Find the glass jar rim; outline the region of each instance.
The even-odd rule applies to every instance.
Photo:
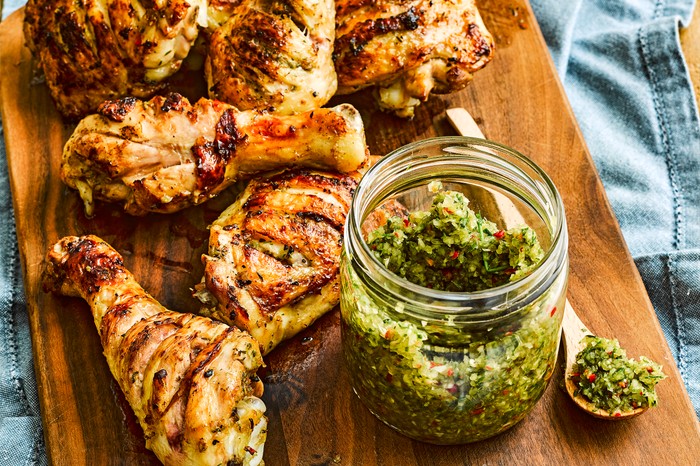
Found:
[[[515,296],[522,288],[545,289],[553,280],[554,272],[564,266],[568,244],[568,237],[563,202],[555,185],[546,172],[528,157],[509,147],[490,140],[463,136],[445,136],[425,139],[402,146],[383,157],[367,171],[360,181],[353,199],[345,235],[345,246],[362,257],[362,272],[369,275],[369,268],[386,282],[391,283],[391,287],[381,287],[382,292],[388,292],[401,301],[412,301],[419,309],[429,304],[424,310],[425,314],[455,315],[474,314],[474,317],[496,314],[501,315],[522,307],[525,303],[517,299],[505,308],[494,309],[486,304],[494,312],[474,313],[474,307],[479,307],[477,303],[488,303],[505,296]],[[422,148],[445,145],[484,149],[497,156],[499,152],[510,157],[538,176],[540,182],[533,185],[553,203],[555,221],[550,232],[551,244],[539,264],[526,276],[492,288],[469,292],[460,292],[436,290],[413,283],[388,270],[372,252],[360,232],[364,216],[374,208],[372,198],[364,205],[369,187],[376,176],[402,159],[404,163],[419,163],[424,160],[455,159],[460,155],[447,153],[431,156],[416,153]],[[503,163],[527,176],[523,169],[502,158]],[[473,303],[472,307],[465,307],[464,303]]]

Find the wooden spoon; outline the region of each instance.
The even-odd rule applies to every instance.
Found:
[[[626,411],[614,413],[598,408],[584,397],[575,395],[577,388],[575,383],[572,379],[572,371],[576,360],[576,356],[584,348],[583,338],[592,334],[583,323],[567,300],[565,306],[562,329],[563,334],[566,363],[565,376],[565,387],[567,392],[574,402],[581,408],[593,416],[599,418],[609,420],[620,420],[629,418],[640,414],[647,410],[649,406],[634,409],[630,411]]]
[[[636,409],[614,414],[599,408],[580,395],[576,395],[576,385],[571,378],[572,368],[578,354],[583,348],[582,340],[585,336],[592,335],[584,325],[567,299],[566,302],[562,328],[566,358],[565,385],[567,393],[578,406],[594,417],[609,420],[617,420],[626,419],[643,413],[648,407]],[[482,132],[467,110],[463,108],[451,108],[446,110],[446,114],[450,123],[460,135],[481,138],[485,138]],[[504,204],[504,209],[509,209]]]

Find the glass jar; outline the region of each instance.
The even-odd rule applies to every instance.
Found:
[[[568,274],[568,238],[562,201],[550,178],[528,158],[507,147],[486,140],[464,137],[441,137],[406,145],[383,158],[364,175],[354,196],[344,235],[344,248],[341,263],[341,323],[342,349],[355,393],[380,420],[413,439],[438,444],[456,444],[472,442],[498,434],[521,420],[541,397],[553,373],[559,345]],[[385,222],[388,212],[429,210],[436,181],[440,181],[444,190],[462,192],[469,200],[471,209],[504,228],[525,224],[535,230],[545,255],[528,275],[485,290],[470,292],[446,292],[416,285],[389,271],[369,249],[365,235]]]

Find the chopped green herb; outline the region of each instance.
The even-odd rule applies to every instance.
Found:
[[[385,422],[413,438],[433,443],[448,444],[471,442],[492,436],[512,426],[526,415],[543,393],[552,374],[558,347],[562,312],[555,313],[557,304],[562,304],[567,274],[562,274],[549,288],[506,318],[473,325],[418,320],[404,313],[404,303],[387,301],[369,289],[345,261],[343,284],[351,289],[341,293],[343,348],[356,392],[369,408]],[[369,247],[389,270],[414,283],[442,290],[467,292],[490,288],[526,275],[533,270],[544,255],[534,231],[525,226],[505,231],[468,209],[468,201],[460,192],[436,192],[430,210],[393,218],[368,236]]]
[[[601,410],[605,410],[614,415],[636,409],[656,406],[658,402],[654,386],[666,377],[662,370],[661,366],[643,356],[637,361],[627,358],[625,350],[621,348],[618,341],[594,336],[584,337],[585,347],[578,354],[572,370],[571,378],[577,387],[576,395],[581,395]]]
[[[415,284],[444,291],[469,292],[492,288],[526,275],[534,268],[544,255],[534,231],[527,226],[501,230],[494,223],[484,219],[468,207],[468,199],[461,193],[449,191],[435,193],[430,211],[413,212],[407,217],[391,217],[385,225],[368,234],[368,246],[389,270]]]

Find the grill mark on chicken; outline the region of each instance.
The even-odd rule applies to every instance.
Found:
[[[306,170],[289,170],[252,180],[239,198],[211,227],[209,254],[203,256],[205,271],[202,284],[198,285],[196,294],[206,305],[202,312],[249,331],[259,342],[264,353],[271,351],[277,344],[306,327],[337,304],[339,298],[338,275],[343,228],[359,173],[344,175]]]
[[[136,99],[132,97],[126,97],[122,99],[106,101],[99,105],[97,112],[115,122],[123,122],[127,114],[133,110],[136,104]]]
[[[63,238],[50,249],[43,275],[43,289],[84,298],[90,305],[110,369],[144,430],[147,445],[164,464],[225,464],[230,461],[252,465],[261,464],[266,431],[263,403],[258,398],[262,393],[262,384],[254,372],[262,363],[258,345],[248,334],[203,317],[168,311],[143,290],[124,266],[121,256],[111,247],[95,236]],[[252,457],[249,449],[257,451]]]
[[[239,131],[236,125],[234,113],[230,108],[224,112],[216,125],[214,141],[201,143],[191,148],[196,161],[196,183],[197,189],[204,193],[214,189],[224,181],[226,166],[231,157],[235,154],[237,145],[245,142],[247,138],[245,134]]]
[[[467,28],[467,36],[471,39],[472,43],[473,52],[477,58],[482,58],[487,57],[491,54],[492,50],[492,46],[491,44],[482,33],[478,24],[474,23],[470,23]]]
[[[175,111],[180,112],[184,110],[190,103],[181,95],[175,92],[171,92],[166,95],[164,100],[160,108],[161,111],[165,113],[171,111]]]
[[[399,14],[395,16],[373,20],[369,19],[355,26],[351,32],[336,40],[335,48],[340,50],[349,49],[351,53],[356,56],[363,50],[364,46],[374,38],[381,35],[403,31],[412,31],[418,28],[422,23],[424,12],[418,10],[413,6],[407,11]],[[334,59],[339,56],[334,53]]]

